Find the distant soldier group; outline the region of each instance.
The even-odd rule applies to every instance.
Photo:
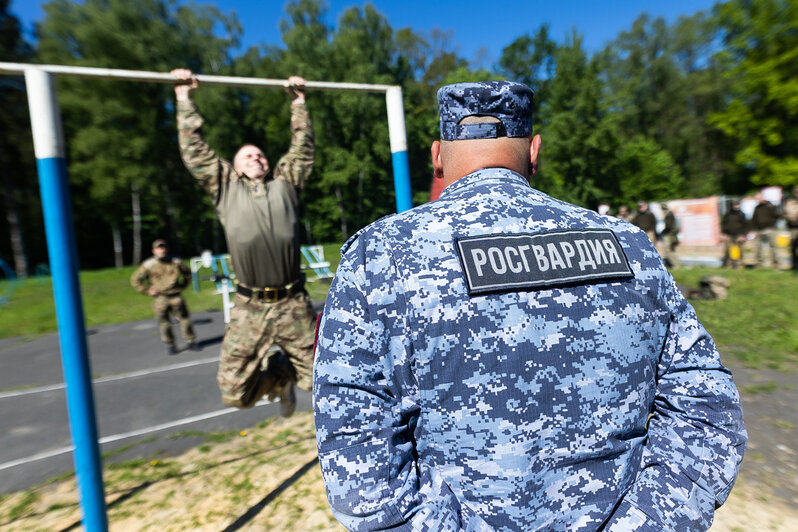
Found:
[[[777,224],[782,217],[790,234],[789,252],[791,268],[798,273],[798,185],[784,202],[781,212],[777,206],[765,199],[760,192],[755,195],[757,203],[749,220],[741,209],[739,200],[732,200],[728,211],[723,215],[721,223],[721,237],[723,245],[723,267],[736,268],[745,264],[746,246],[751,235],[752,249],[748,252],[753,254],[751,265],[759,266],[770,265],[774,268],[782,267],[776,252],[778,232]],[[665,203],[659,204],[664,216],[664,228],[657,232],[657,219],[650,210],[647,202],[641,201],[637,205],[637,209],[633,214],[626,205],[621,205],[614,217],[631,223],[644,231],[657,248],[667,266],[673,268],[679,267],[676,252],[678,244],[678,220]]]
[[[798,250],[798,186],[793,188],[792,194],[785,200],[781,214],[776,206],[764,198],[761,192],[755,195],[757,204],[749,221],[742,211],[738,200],[732,200],[730,210],[722,217],[721,230],[724,246],[724,267],[735,268],[744,265],[745,246],[748,241],[748,235],[753,234],[755,260],[754,265],[759,266],[769,264],[774,268],[780,268],[780,262],[776,253],[777,237],[777,223],[782,216],[790,233],[790,263],[793,271],[798,271],[798,259],[796,255]],[[768,249],[769,261],[764,260],[765,247]]]
[[[615,217],[624,221],[629,222],[643,230],[661,255],[666,266],[670,268],[677,268],[679,264],[676,254],[676,249],[678,245],[678,223],[674,215],[665,203],[661,203],[660,207],[665,216],[665,225],[662,231],[657,232],[657,220],[654,214],[650,211],[648,202],[638,201],[636,213],[631,213],[626,205],[621,205]]]

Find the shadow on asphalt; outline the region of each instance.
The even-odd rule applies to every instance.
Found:
[[[205,348],[205,347],[221,343],[224,335],[220,335],[212,338],[202,339],[196,342],[200,348]]]

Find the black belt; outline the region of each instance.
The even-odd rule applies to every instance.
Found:
[[[268,303],[273,303],[283,299],[288,296],[297,294],[303,291],[304,287],[304,283],[299,280],[289,285],[282,287],[267,287],[255,289],[247,287],[239,284],[236,292],[245,297],[250,297],[255,300],[261,300]]]

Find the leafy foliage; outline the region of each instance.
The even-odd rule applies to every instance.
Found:
[[[46,4],[35,51],[20,38],[18,23],[7,11],[8,0],[0,3],[0,49],[3,59],[161,71],[183,66],[200,73],[284,79],[295,73],[307,79],[402,85],[414,203],[426,202],[432,173],[428,148],[438,135],[436,90],[443,84],[468,80],[513,79],[530,84],[536,91],[535,130],[543,136],[541,167],[532,184],[547,193],[586,206],[722,194],[743,194],[762,184],[798,184],[797,67],[798,9],[792,0],[731,0],[672,23],[643,14],[604,49],[589,55],[576,31],[557,43],[545,24],[509,43],[491,70],[468,62],[454,51],[451,32],[436,29],[420,34],[409,28],[395,28],[373,5],[351,7],[331,25],[322,0],[290,0],[280,23],[283,47],[254,47],[236,53],[241,29],[237,18],[210,5],[169,0],[84,0],[53,0]],[[103,267],[112,264],[111,226],[121,228],[126,254],[129,258],[131,194],[141,196],[144,242],[165,235],[185,257],[207,248],[222,252],[225,244],[213,208],[181,165],[176,142],[172,88],[165,85],[62,78],[57,85],[69,150],[68,159],[80,256],[84,266]],[[315,169],[302,196],[306,242],[342,241],[363,226],[396,209],[384,98],[375,94],[312,91],[307,102],[316,129],[317,151]],[[246,141],[260,145],[274,164],[290,143],[288,95],[281,91],[208,86],[196,91],[196,99],[206,121],[205,138],[227,159]],[[3,165],[19,176],[14,191],[30,255],[40,262],[44,255],[40,213],[31,163],[32,157],[20,79],[2,77],[0,84]],[[0,256],[8,256],[9,244],[0,238]]]

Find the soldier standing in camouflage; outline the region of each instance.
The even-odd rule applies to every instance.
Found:
[[[678,236],[678,224],[675,216],[666,203],[661,203],[660,207],[665,216],[664,220],[665,222],[664,228],[659,236],[659,246],[661,249],[661,255],[666,266],[674,269],[678,269],[680,265],[676,250],[679,243]]]
[[[166,344],[168,355],[177,353],[171,322],[172,315],[178,319],[183,337],[190,349],[197,350],[196,337],[186,304],[180,293],[188,284],[188,280],[191,276],[191,271],[183,262],[176,258],[169,257],[167,242],[161,238],[153,242],[153,257],[144,261],[131,277],[131,284],[135,289],[143,294],[153,297],[153,310],[159,326],[161,340]]]
[[[764,198],[761,193],[757,193],[754,198],[758,201],[749,224],[756,234],[756,264],[759,268],[764,265],[763,249],[766,244],[769,250],[771,267],[775,269],[779,269],[779,263],[776,251],[776,224],[779,217],[777,209],[774,205]]]
[[[656,244],[657,240],[656,229],[656,219],[653,213],[649,209],[648,203],[643,201],[639,201],[637,211],[633,217],[631,223],[642,229],[649,238],[652,243]]]
[[[443,176],[445,187],[437,201],[382,219],[361,230],[345,244],[320,323],[314,370],[314,405],[320,465],[333,514],[349,529],[409,531],[568,530],[647,531],[707,529],[734,484],[746,441],[739,396],[713,342],[682,295],[645,233],[631,224],[562,202],[530,187],[529,179],[535,172],[542,138],[532,135],[532,90],[511,81],[452,84],[439,89],[441,140],[431,146],[433,168]]]
[[[294,384],[305,390],[311,390],[315,315],[300,269],[299,218],[299,193],[312,169],[314,160],[314,139],[312,125],[305,106],[304,78],[290,77],[285,87],[291,96],[291,147],[272,170],[261,148],[251,144],[243,145],[234,156],[232,164],[215,153],[203,139],[201,131],[203,120],[190,96],[199,83],[189,70],[177,69],[171,72],[176,77],[177,121],[181,154],[187,168],[211,197],[223,226],[238,285],[223,343],[217,379],[224,404],[241,408],[252,407],[264,394],[271,399],[280,398],[282,415],[290,417],[295,407]],[[280,346],[287,356],[269,354],[273,345]]]
[[[798,273],[798,186],[792,187],[792,194],[786,200],[784,204],[784,217],[787,223],[787,226],[790,232],[790,248],[791,268],[794,273]]]
[[[732,200],[729,211],[724,214],[721,224],[721,228],[722,240],[724,244],[724,251],[723,266],[727,268],[736,268],[743,263],[743,246],[746,240],[746,234],[748,230],[748,222],[744,214],[741,210],[739,200]]]

